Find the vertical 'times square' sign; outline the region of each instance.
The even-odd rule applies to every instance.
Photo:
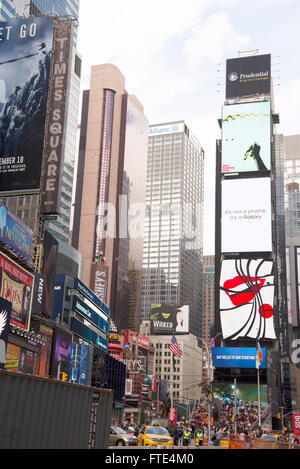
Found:
[[[41,211],[46,214],[59,214],[59,207],[61,184],[61,177],[64,155],[65,140],[66,120],[68,100],[71,60],[73,28],[72,21],[61,21],[57,20],[55,24],[55,29],[53,53],[52,64],[52,73],[50,89],[50,96],[48,106],[49,119],[46,131],[44,171],[42,202]]]

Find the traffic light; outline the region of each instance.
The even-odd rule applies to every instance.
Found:
[[[68,375],[67,373],[63,372],[61,372],[61,380],[63,381],[67,381]]]
[[[277,418],[280,419],[281,419],[281,414],[279,413],[277,413]]]

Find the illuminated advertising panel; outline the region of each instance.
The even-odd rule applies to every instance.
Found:
[[[223,106],[222,125],[222,173],[270,171],[271,167],[271,106],[269,101],[264,102],[257,102]]]
[[[271,90],[271,54],[266,54],[264,55],[259,55],[229,59],[226,62],[226,99],[230,99],[242,97],[266,94],[270,94]]]
[[[232,368],[256,368],[256,361],[257,349],[255,348],[221,347],[215,347],[212,349],[213,353],[213,367]],[[261,351],[263,356],[263,360],[260,364],[260,368],[266,368],[267,359],[266,354],[266,349],[261,347]]]
[[[99,313],[100,312],[96,311],[96,306],[95,309],[94,309],[79,298],[75,295],[73,295],[72,300],[72,310],[77,312],[83,316],[90,322],[105,333],[106,334],[108,334],[109,330],[109,322],[105,320],[104,319]]]
[[[25,223],[3,204],[0,201],[0,243],[2,243],[11,251],[16,254],[23,259],[29,264],[31,260],[32,242],[33,235],[32,231]]]
[[[232,383],[228,383],[224,382],[220,383],[215,382],[213,385],[213,391],[214,397],[222,400],[226,404],[234,404],[235,398],[235,393],[236,397],[237,405],[247,406],[257,402],[258,398],[258,388],[257,384],[251,383],[243,383],[237,382],[236,389],[236,394],[234,391],[234,387]],[[260,396],[261,406],[264,408],[268,407],[268,386],[264,384],[260,384]],[[250,407],[251,408],[246,410],[254,415],[254,422],[257,418],[257,411]]]
[[[263,252],[272,252],[272,222],[271,199],[271,182],[270,178],[252,178],[250,179],[244,179],[224,180],[222,183],[222,217],[221,222],[222,238],[221,249],[222,253]]]
[[[151,331],[151,335],[161,334],[188,333],[189,331],[189,305],[179,306],[167,304],[152,304],[151,307],[150,319],[151,323],[150,327]]]
[[[90,346],[83,344],[72,344],[71,356],[70,369],[70,374],[69,381],[75,383],[86,385],[88,384],[88,372],[89,358],[89,354]]]
[[[53,343],[51,361],[51,376],[54,378],[61,379],[61,373],[65,373],[69,377],[71,355],[72,343],[72,333],[60,327],[55,326],[53,338]]]
[[[42,200],[41,207],[42,213],[49,214],[58,214],[60,206],[61,180],[64,157],[64,153],[66,134],[66,121],[72,60],[71,56],[72,50],[73,26],[72,21],[63,21],[55,20],[52,62],[52,69],[50,93],[48,106],[49,116],[46,129],[45,150],[44,154],[45,164],[43,182]]]
[[[32,303],[32,299],[34,284],[34,276],[22,268],[2,253],[0,253],[0,297],[12,303],[12,307],[10,324],[21,328],[28,331],[30,322]]]
[[[276,339],[274,327],[274,289],[273,262],[260,259],[237,259],[233,260],[224,260],[221,267],[220,286],[220,315],[223,338],[228,339],[235,340],[241,337],[268,339]]]
[[[47,17],[15,19],[0,23],[1,38],[0,42],[1,68],[0,82],[0,191],[8,191],[31,190],[40,188],[44,138],[46,119],[53,36],[53,18]]]

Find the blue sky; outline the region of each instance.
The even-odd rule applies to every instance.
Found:
[[[126,78],[126,87],[128,92],[137,96],[144,106],[150,124],[184,119],[204,147],[206,154],[205,179],[205,209],[204,254],[214,254],[214,212],[215,142],[221,135],[217,122],[221,115],[221,107],[225,98],[225,73],[226,59],[237,57],[239,51],[250,51],[258,49],[260,54],[271,53],[274,84],[275,109],[280,115],[280,123],[277,127],[277,132],[289,135],[300,133],[298,111],[300,107],[300,62],[299,58],[300,30],[300,0],[185,0],[153,0],[149,2],[142,0],[111,0],[105,3],[88,0],[82,0],[80,8],[79,35],[78,49],[83,58],[83,88],[89,88],[90,66],[108,62],[116,65]],[[243,52],[243,56],[252,54]]]

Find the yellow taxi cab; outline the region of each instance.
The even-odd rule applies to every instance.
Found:
[[[162,445],[169,446],[173,446],[173,441],[167,429],[166,428],[154,425],[148,425],[143,427],[142,427],[140,432],[138,436],[138,446],[158,446]]]
[[[264,439],[274,441],[278,441],[282,438],[281,435],[275,434],[263,434],[261,437],[261,439]]]

